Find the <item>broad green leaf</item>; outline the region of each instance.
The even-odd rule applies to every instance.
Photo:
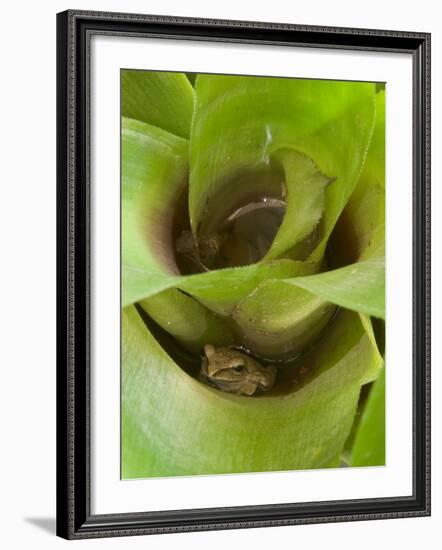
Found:
[[[172,232],[173,212],[181,194],[185,191],[187,185],[188,163],[188,142],[162,130],[138,121],[123,118],[122,129],[122,298],[123,306],[137,301],[153,291],[158,292],[169,286],[178,273],[173,254]]]
[[[259,355],[270,358],[288,359],[301,352],[317,339],[330,320],[336,308],[321,298],[302,289],[286,283],[285,280],[267,280],[262,283],[251,293],[239,303],[233,311],[232,316],[238,326],[238,337],[243,345],[252,350]]]
[[[350,461],[350,466],[380,466],[385,465],[385,368],[383,368],[372,387],[361,418],[353,445]]]
[[[298,277],[289,281],[285,279],[282,283],[292,284],[337,305],[376,317],[385,318],[385,270],[383,258],[358,262],[342,268],[306,277]]]
[[[222,315],[230,315],[239,302],[251,293],[262,282],[268,280],[278,280],[314,272],[318,268],[313,264],[297,262],[290,260],[278,260],[264,264],[254,264],[248,266],[211,271],[202,274],[187,276],[176,283],[178,287],[193,295],[215,312]]]
[[[232,333],[226,321],[203,306],[196,300],[175,288],[171,288],[143,300],[139,304],[150,317],[160,326],[170,334],[187,349],[194,352],[199,352],[208,343],[217,346],[226,346],[234,342]]]
[[[337,263],[351,263],[360,259],[366,259],[379,258],[385,256],[385,91],[376,93],[376,112],[375,127],[363,171],[356,188],[341,216],[335,230],[330,244],[333,256]]]
[[[357,210],[353,215],[354,231],[358,233],[355,236],[361,252],[359,258],[362,260],[385,256],[385,90],[376,95],[376,116],[375,127],[365,165],[354,196],[349,205],[349,211]]]
[[[122,116],[138,120],[160,128],[181,137],[188,138],[190,133],[190,128],[193,110],[194,93],[193,88],[185,74],[179,73],[122,69],[121,74],[121,94]]]
[[[375,91],[375,84],[282,78],[199,75],[196,85],[196,101],[191,136],[191,166],[189,204],[192,229],[197,234],[206,232],[220,203],[231,202],[234,209],[236,200],[244,195],[243,186],[253,180],[244,179],[244,174],[254,170],[277,171],[277,152],[283,149],[290,149],[308,158],[316,165],[323,176],[335,179],[325,190],[325,206],[320,226],[319,243],[312,259],[316,261],[321,259],[330,233],[355,186],[365,158],[373,126]],[[284,249],[290,247],[290,227],[287,223],[283,234],[279,234],[279,241],[284,241]],[[299,194],[287,192],[287,210],[294,211],[291,201],[297,201]],[[274,194],[279,194],[281,181],[272,185]],[[299,201],[297,208],[302,212],[303,204]],[[292,234],[295,245],[299,235]],[[303,199],[309,200],[309,194],[303,194]]]
[[[376,108],[375,125],[368,153],[361,179],[374,180],[385,189],[385,103],[386,95],[384,90],[376,94]]]
[[[283,221],[265,258],[266,259],[276,258],[287,252],[309,236],[318,224],[323,214],[325,203],[325,194],[326,186],[330,180],[324,176],[310,159],[292,150],[281,150],[275,157],[281,162],[284,169],[287,198],[287,207]],[[297,251],[293,251],[291,255],[296,259],[304,259]]]
[[[123,310],[122,388],[122,477],[126,479],[165,476],[263,471],[334,467],[352,425],[361,385],[375,378],[380,367],[377,355],[356,314],[342,311],[329,333],[303,360],[301,366],[308,370],[308,375],[288,392],[251,398],[234,396],[206,386],[193,379],[175,364],[146,328],[135,308],[131,306]]]
[[[256,264],[248,266],[211,271],[185,276],[171,276],[165,271],[143,270],[141,265],[137,271],[140,275],[140,283],[136,289],[138,293],[137,297],[133,302],[144,299],[170,288],[178,288],[197,298],[201,303],[205,304],[214,312],[223,315],[229,315],[238,302],[253,291],[256,286],[265,280],[281,279],[314,272],[315,264],[297,262],[290,260],[277,260],[266,264]]]

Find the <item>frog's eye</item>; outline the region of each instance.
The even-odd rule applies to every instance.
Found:
[[[244,371],[245,367],[245,362],[241,360],[233,362],[230,366],[231,370],[235,373],[239,374]]]
[[[245,366],[244,365],[240,365],[236,367],[235,368],[234,366],[232,370],[237,373],[241,373],[245,368]]]

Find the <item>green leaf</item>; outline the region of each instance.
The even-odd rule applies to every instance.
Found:
[[[148,331],[135,308],[131,306],[123,310],[122,380],[123,384],[122,409],[122,475],[123,479],[181,475],[290,470],[336,466],[336,458],[341,452],[352,425],[361,385],[374,379],[380,367],[378,357],[356,314],[342,311],[327,336],[305,357],[301,366],[308,369],[308,376],[284,394],[266,394],[258,398],[241,397],[227,394],[201,384],[178,367]]]
[[[181,137],[188,138],[190,133],[190,128],[193,110],[194,93],[193,88],[185,74],[178,73],[122,69],[121,74],[121,94],[122,116],[138,120],[160,128]]]
[[[170,277],[165,273],[143,272],[143,291],[139,295],[138,300],[152,296],[168,288],[178,288],[192,295],[216,313],[222,315],[229,315],[238,302],[253,291],[255,287],[265,280],[282,279],[292,276],[312,272],[316,266],[312,264],[304,264],[290,260],[278,260],[264,264],[257,264],[235,268],[228,268],[191,275]]]
[[[385,268],[383,259],[372,259],[374,260],[361,261],[342,268],[306,277],[298,277],[289,281],[285,279],[282,283],[292,284],[304,289],[311,293],[337,305],[376,317],[385,318]]]
[[[374,180],[385,189],[385,102],[386,96],[384,91],[376,93],[376,108],[375,125],[368,153],[361,179]]]
[[[289,359],[303,351],[316,340],[330,320],[336,308],[321,298],[302,289],[286,283],[285,280],[268,280],[263,282],[238,304],[233,311],[232,316],[238,326],[238,337],[241,343],[246,347],[253,350],[257,354],[268,358],[283,359]]]
[[[199,353],[206,343],[218,346],[226,346],[234,342],[230,328],[225,320],[210,311],[191,297],[176,289],[172,288],[142,300],[139,304],[143,309],[155,322],[175,338],[182,346],[191,351]]]
[[[274,156],[281,161],[284,168],[287,198],[287,205],[284,218],[270,249],[264,259],[276,258],[287,252],[309,236],[318,224],[323,214],[325,206],[325,194],[326,186],[330,180],[324,176],[310,159],[291,150],[283,150]],[[295,259],[300,260],[305,259],[296,248],[291,255]]]
[[[239,302],[248,295],[262,282],[268,280],[277,280],[298,275],[310,273],[317,267],[313,264],[304,264],[290,260],[278,260],[265,264],[255,264],[243,267],[222,269],[185,277],[175,283],[178,287],[194,296],[216,313],[223,315],[230,315]]]
[[[188,169],[188,142],[158,128],[133,120],[123,118],[122,129],[122,300],[124,306],[134,302],[153,292],[158,292],[170,286],[178,273],[173,253],[172,233],[173,213],[181,194],[186,190]]]
[[[321,221],[319,243],[312,258],[315,262],[321,259],[330,233],[355,186],[365,158],[373,126],[375,93],[375,84],[365,83],[278,78],[207,75],[199,75],[196,85],[196,102],[191,137],[191,166],[189,206],[192,227],[195,234],[204,234],[212,222],[213,214],[226,199],[235,207],[235,201],[242,200],[246,194],[243,188],[247,185],[254,186],[253,179],[243,178],[250,171],[277,172],[277,152],[283,149],[290,149],[310,159],[324,177],[336,179],[326,188],[324,213]],[[282,182],[276,174],[273,182],[269,176],[268,193],[279,194]],[[288,223],[279,238],[284,240],[283,250],[289,248],[290,228]],[[287,207],[289,211],[297,210],[290,202],[299,200],[299,194],[287,192]],[[308,193],[302,193],[303,200],[310,200]],[[298,212],[303,210],[303,203],[297,203]],[[293,245],[300,236],[295,232]]]
[[[350,461],[351,466],[378,466],[385,465],[385,368],[383,368],[372,387],[360,421],[353,445]]]
[[[338,264],[355,262],[359,259],[368,259],[384,257],[385,253],[385,91],[376,94],[376,112],[375,127],[364,167],[356,188],[341,216],[333,234],[330,245],[332,256]]]

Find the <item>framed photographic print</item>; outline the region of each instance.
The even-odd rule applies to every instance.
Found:
[[[430,38],[429,34],[109,13],[70,11],[57,14],[58,261],[57,534],[68,539],[428,515],[430,511],[430,285],[429,281],[430,243]]]

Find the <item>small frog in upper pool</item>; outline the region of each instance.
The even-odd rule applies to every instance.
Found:
[[[197,245],[191,231],[187,230],[183,230],[176,241],[175,246],[176,252],[187,258],[193,263],[203,270],[208,270],[216,259],[221,249],[221,247],[225,239],[225,235],[213,233],[207,236],[200,237]]]
[[[202,360],[200,379],[205,382],[227,392],[239,395],[244,395],[251,396],[258,391],[268,391],[273,387],[276,377],[276,367],[272,366],[262,366],[255,360],[246,354],[235,349],[224,347],[216,348],[209,344],[204,347],[204,356]]]

